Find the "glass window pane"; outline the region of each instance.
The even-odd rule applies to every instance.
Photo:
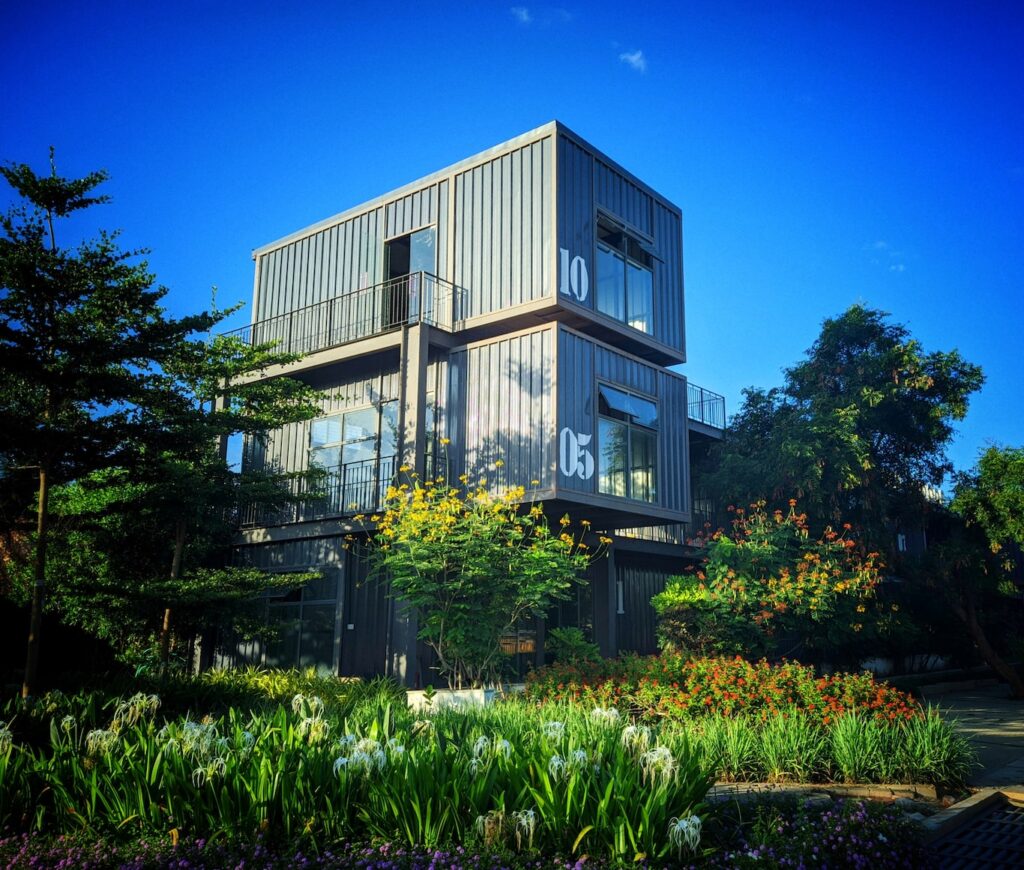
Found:
[[[625,424],[611,420],[599,419],[599,492],[617,496],[626,496],[626,468],[627,428]]]
[[[347,443],[343,446],[341,462],[345,465],[352,463],[372,460],[376,458],[376,439],[371,438],[360,441],[356,441]]]
[[[303,668],[314,667],[319,671],[333,671],[333,662],[335,623],[335,604],[304,606],[302,616],[298,665]]]
[[[310,464],[327,469],[337,467],[340,463],[340,447],[321,447],[310,451]]]
[[[648,333],[652,333],[653,325],[653,277],[651,271],[629,261],[628,266],[628,274],[627,323],[632,327]]]
[[[267,642],[266,663],[268,667],[295,667],[297,663],[299,634],[299,605],[274,606],[268,607],[268,625],[271,635]]]
[[[337,595],[338,578],[336,570],[326,569],[321,578],[310,581],[301,591],[301,597],[304,602],[334,600]]]
[[[314,448],[329,444],[336,443],[341,440],[341,414],[312,420],[310,434],[310,446]]]
[[[397,454],[398,436],[398,401],[389,401],[381,405],[380,457],[390,457]]]
[[[376,408],[371,407],[344,413],[343,436],[345,441],[355,440],[377,436],[378,412]]]
[[[657,428],[657,407],[655,403],[602,384],[599,388],[599,414],[616,418],[639,424],[651,428]]]
[[[435,230],[432,226],[413,233],[410,237],[410,258],[409,273],[424,271],[432,274],[436,272],[435,261]]]
[[[634,428],[630,433],[631,498],[652,502],[656,502],[656,469],[657,439],[655,434]]]
[[[598,310],[619,320],[625,320],[625,262],[622,255],[603,245],[597,246],[597,275],[596,298]]]

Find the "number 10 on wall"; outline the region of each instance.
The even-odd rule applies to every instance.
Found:
[[[571,296],[580,302],[584,302],[588,296],[589,288],[589,276],[585,260],[580,256],[571,257],[568,249],[560,248],[560,293],[567,296]]]

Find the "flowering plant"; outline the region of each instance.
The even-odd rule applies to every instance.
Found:
[[[879,554],[859,552],[846,523],[838,532],[828,527],[819,539],[809,535],[806,515],[797,512],[795,500],[791,500],[788,513],[778,510],[768,514],[762,501],[752,505],[749,515],[744,509],[729,507],[734,516],[732,533],[716,532],[707,543],[704,566],[688,575],[668,579],[665,590],[651,600],[659,616],[659,640],[664,648],[707,654],[766,653],[775,650],[781,637],[816,648],[839,646],[864,629],[866,605],[879,580]]]
[[[525,617],[544,614],[556,601],[568,598],[572,585],[604,545],[604,538],[593,553],[583,539],[586,528],[574,534],[566,515],[553,530],[540,504],[524,505],[525,489],[517,486],[496,495],[487,490],[484,481],[476,488],[468,488],[468,477],[461,478],[461,486],[450,486],[442,479],[421,481],[413,475],[408,482],[388,489],[385,509],[371,542],[370,557],[377,576],[389,578],[395,595],[418,610],[419,638],[435,651],[439,671],[453,688],[466,684],[477,686],[495,680],[501,660],[501,637]]]

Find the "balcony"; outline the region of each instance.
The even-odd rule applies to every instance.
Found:
[[[240,527],[245,528],[282,525],[374,513],[382,508],[388,488],[393,482],[398,470],[398,457],[394,456],[349,463],[325,470],[323,475],[313,482],[299,478],[285,482],[290,502],[276,509],[259,504],[248,504],[242,509]]]
[[[724,430],[726,424],[725,403],[724,397],[692,383],[688,381],[688,415],[689,419],[715,429]]]
[[[254,323],[226,333],[248,344],[274,343],[278,351],[306,355],[397,330],[403,326],[424,323],[450,333],[458,328],[457,317],[461,311],[459,288],[427,272],[415,272],[368,287],[349,291],[330,299]]]

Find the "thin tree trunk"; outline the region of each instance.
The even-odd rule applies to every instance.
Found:
[[[49,485],[47,468],[43,464],[38,471],[39,478],[36,549],[34,563],[34,584],[31,602],[30,623],[27,647],[27,655],[21,697],[26,698],[31,696],[35,688],[38,668],[42,614],[44,602],[46,563],[46,552],[48,540],[48,511]]]
[[[971,637],[985,661],[992,667],[995,672],[1009,684],[1014,698],[1024,699],[1024,682],[1017,670],[1004,660],[992,646],[978,620],[973,597],[967,595],[963,605],[957,604],[952,608],[956,614],[965,624]]]
[[[172,581],[177,581],[180,576],[183,554],[186,538],[186,527],[184,519],[179,519],[175,532],[175,541],[170,576]],[[166,674],[170,653],[171,623],[172,611],[170,607],[166,606],[164,611],[160,637],[160,656],[162,673]]]

